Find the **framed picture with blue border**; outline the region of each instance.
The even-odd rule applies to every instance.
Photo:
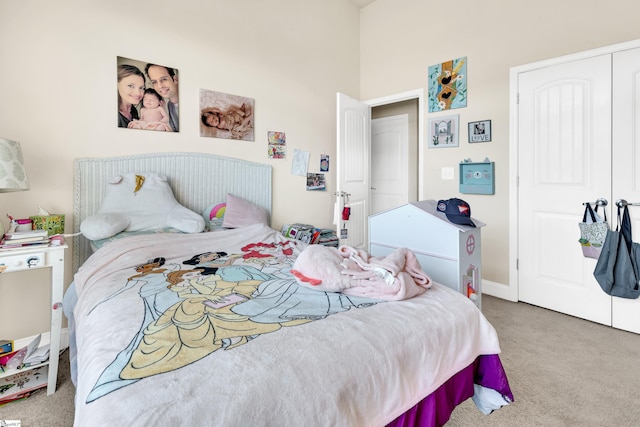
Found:
[[[459,147],[459,115],[452,115],[450,116],[445,116],[429,119],[429,135],[428,148],[434,148]]]

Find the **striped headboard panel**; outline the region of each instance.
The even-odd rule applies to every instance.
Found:
[[[270,165],[203,153],[155,153],[107,158],[80,158],[74,160],[74,233],[79,233],[81,222],[99,209],[105,194],[108,181],[115,176],[127,173],[154,173],[166,176],[177,200],[184,206],[200,214],[210,205],[226,201],[226,195],[230,193],[271,211],[272,189],[272,169]],[[74,274],[92,252],[88,240],[82,236],[78,236],[74,239],[73,252],[73,268]]]

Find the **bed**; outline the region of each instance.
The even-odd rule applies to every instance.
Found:
[[[94,248],[82,235],[74,240],[74,281],[65,295],[64,308],[69,321],[72,375],[76,388],[75,426],[129,425],[183,425],[436,426],[446,424],[455,406],[472,396],[481,411],[488,413],[514,400],[499,356],[500,350],[496,332],[475,305],[459,293],[436,283],[419,296],[394,302],[300,287],[289,271],[306,244],[286,238],[267,225],[258,223],[235,228],[195,234],[162,232],[134,233]],[[106,181],[116,174],[146,172],[166,175],[179,203],[199,213],[232,195],[271,211],[271,166],[200,153],[159,153],[127,157],[79,159],[75,161],[74,230],[100,207]]]

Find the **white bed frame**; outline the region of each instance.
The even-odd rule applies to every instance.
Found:
[[[108,158],[80,158],[74,160],[74,233],[79,233],[81,222],[99,209],[105,194],[107,183],[112,177],[127,173],[154,173],[167,176],[176,198],[182,205],[198,213],[202,214],[206,208],[216,203],[224,202],[228,193],[240,197],[266,209],[271,213],[272,187],[272,167],[268,165],[203,153],[177,153],[154,153]],[[74,238],[73,253],[73,271],[74,274],[91,253],[89,241],[81,235]]]

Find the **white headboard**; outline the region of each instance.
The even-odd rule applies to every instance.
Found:
[[[80,158],[74,160],[74,233],[79,233],[81,222],[99,209],[106,191],[107,183],[112,177],[126,173],[154,173],[167,176],[168,180],[179,203],[201,215],[207,207],[215,203],[224,202],[228,193],[240,197],[266,209],[271,213],[272,187],[272,169],[270,165],[202,153],[181,153],[153,153],[129,156],[106,158]],[[92,252],[88,240],[82,236],[77,236],[74,241],[73,250],[73,268],[74,274]]]

